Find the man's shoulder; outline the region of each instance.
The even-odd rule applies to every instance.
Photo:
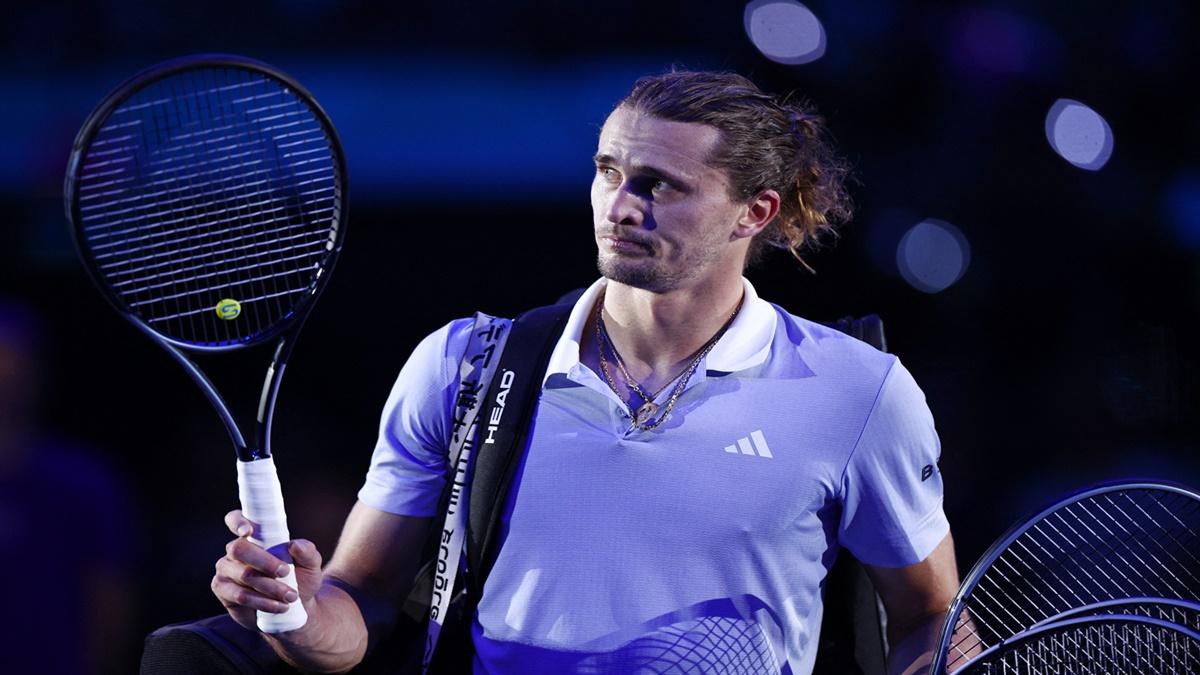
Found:
[[[864,355],[881,357],[887,359],[887,353],[848,332],[856,321],[864,321],[852,317],[835,321],[820,321],[799,316],[772,302],[771,305],[779,316],[783,337],[795,345],[807,344],[825,347],[837,347],[848,350],[861,351]]]
[[[471,334],[471,330],[475,322],[473,317],[460,317],[451,320],[427,335],[414,353],[424,351],[426,356],[437,356],[443,358],[460,358],[465,350]]]
[[[848,376],[855,375],[876,378],[884,377],[896,361],[896,357],[836,327],[836,322],[827,323],[806,318],[792,313],[775,303],[770,303],[779,317],[772,354],[777,358],[794,354],[816,373],[830,375],[838,373]]]

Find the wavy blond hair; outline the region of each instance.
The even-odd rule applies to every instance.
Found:
[[[717,128],[721,137],[708,162],[728,173],[732,198],[747,201],[768,188],[781,194],[780,212],[752,242],[745,265],[757,264],[769,247],[789,251],[808,271],[813,271],[801,254],[819,245],[826,236],[837,236],[837,226],[849,220],[853,209],[846,187],[849,171],[848,163],[838,154],[823,118],[806,102],[796,102],[764,92],[746,77],[730,72],[672,70],[667,73],[642,77],[619,104],[639,113],[670,121],[701,123]]]

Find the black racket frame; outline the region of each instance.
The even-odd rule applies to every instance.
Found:
[[[941,675],[945,673],[949,660],[948,649],[952,641],[958,619],[976,586],[995,561],[1005,552],[1010,544],[1045,517],[1072,503],[1103,493],[1126,490],[1145,489],[1176,493],[1200,501],[1200,494],[1181,484],[1158,480],[1121,481],[1117,480],[1103,483],[1075,491],[1033,514],[1020,520],[996,540],[979,559],[965,578],[950,605],[941,632],[938,647],[928,672],[932,675]],[[1056,624],[1046,620],[1035,625],[1037,630],[1052,628]]]
[[[303,323],[329,279],[344,242],[348,215],[348,186],[345,155],[340,139],[328,115],[308,89],[286,73],[266,63],[240,55],[213,53],[188,55],[156,64],[132,76],[112,90],[91,113],[73,143],[64,182],[65,209],[75,247],[91,280],[118,313],[167,351],[193,379],[217,412],[229,434],[239,459],[247,462],[270,457],[271,426],[274,408],[286,366]],[[310,107],[326,133],[335,161],[339,190],[336,237],[323,266],[303,299],[296,303],[289,315],[252,340],[222,345],[197,345],[181,341],[155,331],[123,302],[96,269],[94,261],[81,237],[82,219],[80,213],[78,175],[85,152],[106,120],[121,103],[146,86],[177,73],[197,68],[228,68],[248,70],[278,80],[287,86]],[[255,443],[250,445],[224,399],[208,376],[182,351],[211,352],[233,351],[258,345],[279,336],[256,408]]]

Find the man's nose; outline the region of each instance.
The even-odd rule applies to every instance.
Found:
[[[610,222],[614,224],[638,227],[642,226],[645,216],[645,206],[644,199],[633,193],[626,186],[621,186],[612,193],[606,216]]]

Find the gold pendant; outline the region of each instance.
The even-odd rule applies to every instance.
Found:
[[[634,417],[635,424],[640,427],[645,426],[652,421],[658,410],[658,405],[651,401],[645,401],[636,411]]]

